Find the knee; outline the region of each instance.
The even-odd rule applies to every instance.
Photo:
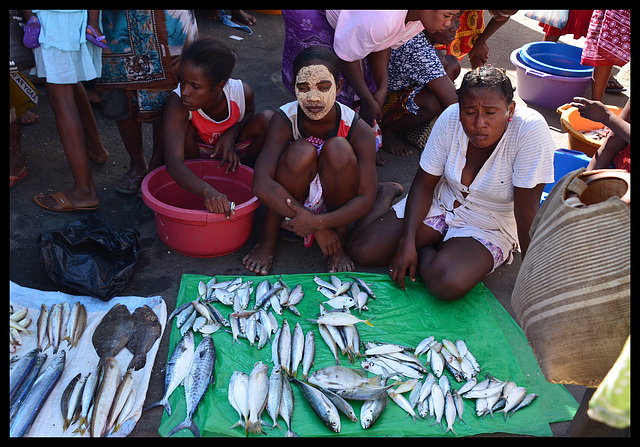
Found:
[[[333,170],[338,170],[343,172],[347,169],[350,169],[357,166],[357,158],[353,149],[349,141],[342,137],[331,137],[325,141],[319,156],[319,165],[329,168]]]
[[[466,295],[471,289],[467,288],[451,268],[445,269],[435,267],[429,269],[429,271],[421,275],[426,288],[430,294],[443,301],[455,301],[460,299]]]

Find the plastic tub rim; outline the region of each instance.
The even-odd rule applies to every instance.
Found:
[[[223,214],[211,213],[206,210],[193,210],[176,207],[165,203],[159,200],[152,195],[149,190],[148,184],[153,175],[163,170],[166,170],[166,166],[164,165],[155,169],[146,175],[141,185],[142,193],[142,197],[145,203],[155,212],[165,216],[186,221],[203,222],[223,222],[228,220]],[[232,221],[241,217],[257,209],[260,204],[255,194],[251,199],[240,204],[236,204],[235,211],[235,217],[231,217]],[[187,160],[183,163],[188,164],[202,163],[204,160]],[[238,169],[251,170],[253,169],[243,165],[239,165]]]
[[[578,48],[567,44],[554,42],[529,42],[521,47],[519,50],[519,55],[522,63],[526,66],[533,69],[541,70],[546,73],[558,76],[567,77],[579,77],[577,78],[592,76],[593,68],[587,66],[583,69],[571,69],[550,65],[537,59],[526,51],[533,46],[540,46],[542,43],[545,46],[557,45],[565,45],[568,47]]]
[[[521,59],[519,53],[521,48],[517,48],[511,52],[510,58],[511,62],[518,68],[524,70],[527,75],[531,75],[539,78],[543,78],[550,77],[556,80],[563,82],[574,83],[585,82],[592,79],[591,75],[582,77],[559,76],[537,70],[526,65]]]

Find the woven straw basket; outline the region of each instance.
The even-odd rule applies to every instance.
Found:
[[[556,184],[541,207],[530,229],[531,241],[515,283],[512,298],[512,306],[548,382],[583,385],[590,388],[598,386],[618,357],[630,332],[630,176],[625,171],[615,170],[586,171],[582,168],[566,175]]]

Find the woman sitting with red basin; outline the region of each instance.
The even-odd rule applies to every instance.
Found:
[[[183,52],[178,76],[180,83],[169,98],[164,110],[164,134],[165,162],[168,173],[181,187],[204,198],[204,208],[213,213],[223,213],[229,218],[234,212],[228,197],[195,174],[184,163],[184,159],[220,159],[219,168],[226,172],[235,171],[241,162],[252,168],[262,147],[268,124],[274,112],[266,110],[256,114],[253,89],[243,81],[231,77],[237,58],[236,53],[221,41],[211,38],[201,38],[186,47]]]

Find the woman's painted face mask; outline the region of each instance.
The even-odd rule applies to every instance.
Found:
[[[333,107],[336,99],[337,90],[334,78],[325,65],[309,65],[301,68],[297,75],[295,85],[295,94],[301,108],[308,117],[313,120],[319,120],[325,117]]]

